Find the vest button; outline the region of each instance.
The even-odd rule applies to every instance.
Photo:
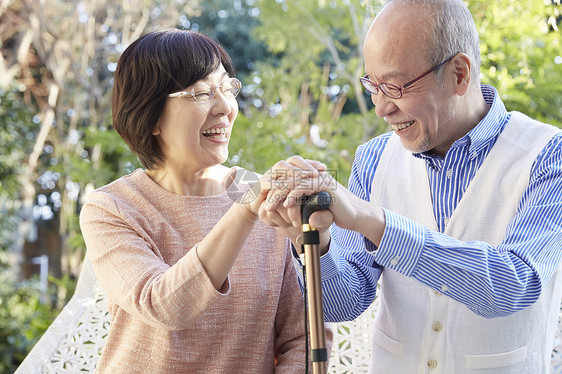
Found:
[[[432,324],[432,327],[434,331],[438,332],[442,330],[442,324],[439,322],[437,321]]]
[[[427,363],[428,367],[431,369],[432,369],[436,368],[438,364],[436,360],[432,359],[430,359]]]

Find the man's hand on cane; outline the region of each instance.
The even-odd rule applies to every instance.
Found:
[[[297,231],[289,230],[290,225],[296,228],[301,228],[300,200],[302,196],[309,196],[318,192],[323,191],[329,192],[333,200],[329,210],[321,210],[312,214],[309,223],[321,232],[321,252],[325,253],[329,243],[329,236],[328,229],[332,222],[340,227],[359,232],[372,241],[375,245],[379,245],[383,235],[385,226],[385,219],[383,210],[356,196],[340,184],[326,171],[326,167],[317,161],[305,160],[298,156],[294,156],[286,160],[278,162],[271,170],[278,170],[268,196],[260,208],[260,219],[269,225],[281,227],[294,235],[287,235],[292,239]]]

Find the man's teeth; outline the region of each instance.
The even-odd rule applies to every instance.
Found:
[[[404,129],[411,126],[415,121],[413,119],[412,121],[404,123],[398,124],[393,124],[391,125],[393,129],[394,130],[396,131]]]
[[[214,128],[206,130],[203,131],[203,135],[208,136],[217,135],[226,136],[227,132],[227,129],[225,128]]]

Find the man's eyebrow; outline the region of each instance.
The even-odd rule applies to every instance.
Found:
[[[394,83],[393,81],[398,80],[396,79],[404,78],[403,74],[396,71],[391,71],[393,72],[386,73],[380,76],[380,78],[375,76],[368,73],[367,72],[367,76],[369,77],[369,79],[374,81],[376,80],[380,82],[381,83]]]

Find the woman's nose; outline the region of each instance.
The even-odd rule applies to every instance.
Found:
[[[211,113],[214,115],[222,116],[230,114],[232,110],[232,99],[227,98],[221,91],[220,89],[215,89],[214,96],[211,100]]]

